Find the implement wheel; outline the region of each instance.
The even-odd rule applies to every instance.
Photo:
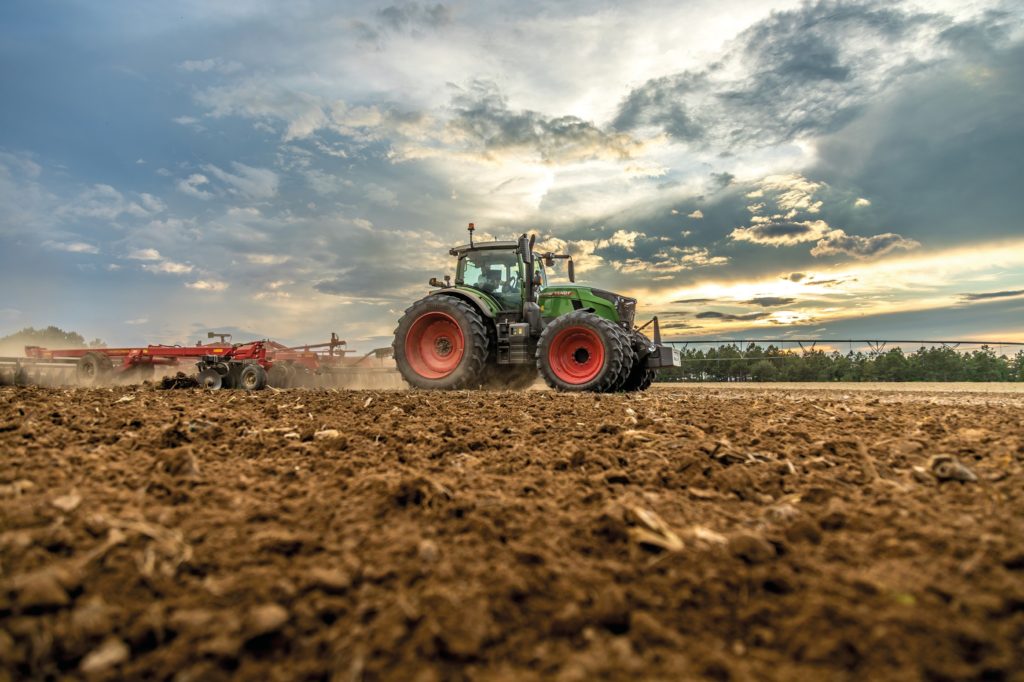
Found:
[[[480,384],[488,352],[487,334],[480,313],[466,302],[447,295],[432,295],[413,304],[402,317],[395,332],[393,347],[396,364],[404,379],[413,386],[418,388],[448,390],[476,387]]]
[[[247,364],[241,371],[239,375],[238,387],[246,391],[260,390],[266,387],[267,383],[267,373],[259,364]]]
[[[560,390],[601,392],[616,391],[622,384],[624,375],[628,368],[629,357],[624,335],[615,324],[588,311],[575,311],[555,319],[545,327],[537,346],[537,368],[550,387]]]
[[[103,383],[111,371],[113,367],[112,361],[105,355],[101,353],[89,352],[84,355],[78,360],[76,368],[76,377],[79,384],[83,386],[95,386]]]
[[[217,390],[223,388],[223,377],[215,368],[206,368],[197,375],[197,380],[199,387],[211,390]]]

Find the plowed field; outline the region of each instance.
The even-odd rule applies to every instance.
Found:
[[[241,679],[431,680],[756,679],[1024,679],[1024,395],[772,389],[754,392],[658,387],[642,395],[569,395],[552,392],[268,391],[253,394],[123,387],[110,389],[0,388],[0,680],[75,677],[194,680]]]

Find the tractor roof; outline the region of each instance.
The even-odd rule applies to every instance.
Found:
[[[491,241],[489,242],[482,242],[476,243],[471,246],[467,244],[451,248],[449,252],[452,255],[460,256],[468,252],[486,250],[506,250],[518,248],[518,241]]]

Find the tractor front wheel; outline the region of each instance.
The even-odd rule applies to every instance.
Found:
[[[537,366],[541,375],[551,388],[566,391],[608,392],[616,390],[622,385],[625,373],[628,369],[628,346],[623,335],[614,323],[588,311],[580,310],[558,317],[547,325],[541,335],[537,349]]]
[[[393,347],[395,361],[402,376],[412,386],[425,389],[451,390],[476,387],[480,384],[488,354],[487,334],[480,313],[468,303],[451,296],[431,295],[415,303],[406,310],[397,327]]]

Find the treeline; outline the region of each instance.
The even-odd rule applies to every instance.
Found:
[[[765,348],[752,344],[745,349],[730,345],[704,350],[689,348],[682,351],[683,360],[682,367],[659,371],[659,381],[712,381],[823,382],[834,381],[857,382],[963,381],[990,382],[1024,381],[1024,349],[1013,355],[999,355],[987,345],[973,351],[961,352],[948,347],[921,348],[907,355],[899,347],[878,353],[851,352],[845,355],[837,351],[810,350],[803,352],[784,350],[771,345]]]
[[[87,347],[98,348],[106,345],[101,339],[95,339],[87,343],[85,338],[80,334],[63,330],[55,326],[38,329],[29,327],[0,338],[0,354],[4,355],[19,356],[23,355],[25,346],[33,345],[56,349],[63,348],[83,348]]]

